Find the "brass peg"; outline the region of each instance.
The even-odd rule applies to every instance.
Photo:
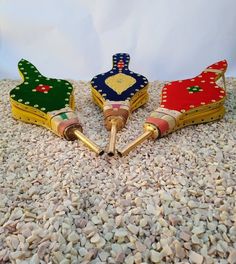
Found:
[[[105,152],[102,149],[88,138],[80,131],[78,129],[74,129],[73,131],[76,137],[83,142],[86,146],[97,154],[100,155],[101,155]]]
[[[152,137],[157,138],[159,133],[158,134],[158,130],[153,127],[154,126],[146,125],[144,128],[145,130],[143,134],[142,134],[137,138],[126,146],[120,150],[118,150],[118,154],[121,156],[124,156],[128,154],[128,153],[139,145],[147,139]]]
[[[112,119],[111,122],[111,127],[110,136],[108,148],[108,152],[107,150],[109,156],[114,156],[115,152],[116,137],[117,131],[117,119]]]

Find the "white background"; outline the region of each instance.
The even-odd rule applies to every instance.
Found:
[[[96,74],[110,70],[112,63],[112,54],[119,52],[128,52],[131,56],[130,68],[134,71],[143,74],[150,80],[170,80],[187,78],[196,75],[209,65],[219,60],[227,59],[229,64],[227,76],[236,76],[236,0],[230,0],[39,0],[0,0],[0,78],[20,78],[17,69],[17,62],[22,58],[28,59],[44,74],[50,77],[69,78],[79,80],[89,80]]]

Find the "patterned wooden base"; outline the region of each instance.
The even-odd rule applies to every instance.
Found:
[[[23,82],[19,85],[10,91],[10,100],[13,118],[29,123],[31,123],[43,126],[52,131],[59,136],[69,140],[81,139],[87,146],[98,154],[102,153],[99,147],[81,133],[82,129],[77,116],[74,111],[75,106],[74,101],[73,86],[67,81],[59,79],[54,79],[43,76],[36,68],[36,67],[26,60],[22,60],[18,63],[20,73],[23,78]]]
[[[161,107],[151,113],[149,117],[146,120],[144,127],[145,132],[133,142],[119,151],[120,155],[126,155],[139,144],[143,142],[147,138],[151,137],[154,139],[168,134],[176,130],[189,125],[203,123],[217,120],[223,117],[225,112],[224,106],[224,102],[226,98],[226,94],[225,90],[217,85],[216,82],[221,76],[224,81],[224,74],[227,67],[227,63],[225,60],[214,64],[205,69],[202,73],[194,78],[171,82],[163,87],[162,92]]]
[[[125,125],[131,112],[144,104],[148,101],[148,95],[147,91],[148,85],[148,80],[143,76],[139,74],[133,72],[129,70],[128,66],[130,58],[128,54],[124,53],[120,53],[113,55],[113,66],[111,70],[105,73],[97,75],[91,80],[92,94],[93,101],[103,110],[105,122],[105,127],[111,131],[108,153],[113,156],[115,149],[115,144],[116,132],[122,129]]]

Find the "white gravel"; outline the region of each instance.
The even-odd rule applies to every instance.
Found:
[[[236,86],[236,79],[227,78],[228,99],[226,103],[227,113],[222,121],[184,128],[156,142],[148,141],[124,158],[116,156],[111,158],[106,155],[97,157],[79,142],[67,142],[41,127],[22,123],[11,118],[8,93],[19,81],[1,80],[0,85],[0,251],[0,263],[42,263],[58,263],[62,264],[77,263],[189,263],[223,263],[236,263]],[[108,139],[108,134],[103,125],[103,117],[101,111],[91,101],[89,85],[83,82],[74,82],[80,119],[86,135],[104,148]],[[150,112],[157,107],[163,83],[155,82],[150,85],[150,101],[146,106],[133,113],[125,129],[119,133],[117,146],[121,147],[142,132],[142,123]]]

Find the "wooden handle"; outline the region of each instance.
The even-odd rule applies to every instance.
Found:
[[[102,149],[88,138],[80,131],[77,129],[75,129],[74,132],[75,136],[79,139],[89,148],[97,154],[100,155],[101,155],[105,152]]]

